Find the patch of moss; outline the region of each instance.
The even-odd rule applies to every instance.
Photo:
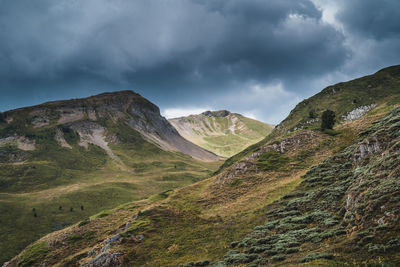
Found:
[[[90,219],[102,218],[107,216],[111,214],[112,212],[112,210],[105,210],[103,211],[102,211],[90,217]]]
[[[257,162],[257,166],[261,169],[265,171],[287,171],[287,164],[289,163],[290,159],[285,155],[281,153],[272,150],[266,152],[259,157]]]
[[[49,250],[48,246],[47,246],[46,242],[42,241],[43,242],[37,242],[32,245],[25,250],[20,258],[19,265],[19,266],[24,267],[32,266],[33,265],[44,257],[45,257]]]

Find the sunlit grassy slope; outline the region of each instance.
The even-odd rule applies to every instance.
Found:
[[[380,88],[384,93],[373,95],[375,107],[359,118],[349,121],[342,120],[340,116],[333,132],[321,132],[317,122],[298,124],[303,120],[308,122],[308,108],[318,108],[304,105],[306,118],[294,114],[268,137],[228,160],[214,176],[183,188],[156,194],[146,200],[131,202],[44,237],[22,252],[11,264],[30,261],[39,265],[78,266],[92,263],[100,255],[111,257],[124,266],[208,266],[212,261],[214,266],[309,265],[322,264],[336,266],[364,264],[399,264],[398,193],[399,110],[394,108],[400,104],[400,90],[394,90],[399,84],[399,67],[392,67],[384,73],[383,88],[380,83],[372,85]],[[346,114],[357,107],[346,108],[347,112],[343,112],[337,106],[332,108],[338,114]],[[342,94],[343,98],[336,101],[345,103],[348,94]],[[111,237],[116,239],[107,247],[106,240]],[[329,101],[319,96],[321,104]],[[351,90],[346,83],[342,87]]]
[[[109,146],[116,158],[111,157],[97,145],[89,144],[87,149],[81,146],[79,135],[70,128],[70,124],[59,125],[56,120],[42,127],[36,127],[27,120],[30,111],[20,110],[12,114],[13,121],[8,123],[3,120],[0,124],[0,139],[10,136],[23,136],[30,140],[35,140],[35,149],[27,151],[19,149],[16,141],[0,143],[0,240],[0,262],[6,261],[15,255],[28,244],[47,233],[64,228],[76,222],[105,209],[109,209],[130,201],[142,199],[159,192],[187,185],[209,176],[220,165],[220,161],[208,162],[200,161],[179,152],[166,151],[144,139],[141,134],[134,130],[121,120],[117,121],[106,117],[98,118],[98,123],[107,129],[107,138],[114,136],[118,137],[118,142],[109,142]],[[70,148],[62,147],[55,138],[57,131],[61,131]],[[87,115],[81,121],[92,121]]]
[[[169,120],[172,125],[176,128],[181,135],[190,141],[206,149],[224,157],[229,157],[241,151],[247,147],[261,140],[271,132],[274,126],[235,113],[231,113],[227,111],[217,111],[215,112],[206,112],[201,114],[178,118]]]

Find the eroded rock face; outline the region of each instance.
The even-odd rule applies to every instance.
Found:
[[[81,139],[81,145],[86,146],[90,143],[105,149],[108,154],[113,157],[111,150],[108,149],[107,143],[104,138],[107,134],[107,126],[102,122],[111,120],[115,123],[122,122],[129,126],[134,130],[139,132],[145,139],[159,146],[164,150],[181,152],[202,160],[216,160],[220,157],[184,139],[166,119],[160,115],[160,111],[158,107],[134,92],[130,91],[120,91],[122,92],[106,93],[82,99],[76,99],[65,101],[58,101],[46,103],[36,106],[6,112],[6,119],[7,123],[11,123],[13,118],[24,118],[21,123],[29,122],[35,128],[63,125],[78,127]],[[70,148],[70,144],[67,144],[60,133],[58,131],[55,137],[61,146]],[[31,150],[35,148],[25,140],[20,140],[21,146],[23,150]],[[85,132],[85,127],[91,130]],[[112,139],[113,135],[108,137]]]
[[[210,117],[225,117],[229,115],[231,113],[227,110],[220,110],[218,111],[206,111],[202,113],[204,115]]]
[[[121,266],[120,258],[123,254],[119,252],[109,253],[111,252],[103,252],[99,254],[94,258],[87,263],[79,265],[85,267],[93,267],[112,266]]]
[[[366,157],[371,154],[379,153],[383,150],[381,150],[381,145],[376,136],[372,138],[369,138],[364,140],[363,143],[360,144],[359,147],[358,151],[354,154],[354,161],[358,164]]]
[[[368,112],[373,109],[377,106],[376,104],[373,104],[369,105],[361,106],[351,111],[343,117],[345,121],[351,121],[360,118]]]

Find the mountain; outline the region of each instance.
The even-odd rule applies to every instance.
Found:
[[[192,115],[184,117],[169,119],[169,121],[183,137],[195,144],[208,150],[213,152],[218,155],[225,157],[233,156],[250,145],[256,143],[264,138],[272,131],[273,125],[268,124],[252,119],[248,118],[236,113],[231,113],[226,110],[221,110],[219,111],[207,111],[197,115]]]
[[[102,210],[112,208],[129,201],[142,199],[151,195],[198,181],[216,170],[220,163],[218,156],[184,139],[161,114],[158,107],[139,95],[131,91],[107,93],[86,98],[51,102],[35,106],[8,111],[0,114],[0,239],[8,242],[0,242],[0,261],[9,259],[25,246],[44,234],[63,228]]]
[[[19,255],[9,262],[7,266],[51,265],[68,266],[286,266],[398,266],[400,262],[399,200],[400,162],[399,146],[400,140],[400,66],[393,66],[366,77],[332,86],[298,105],[290,115],[264,139],[228,159],[218,172],[206,179],[184,187],[161,193],[145,200],[132,202],[88,218],[74,225],[43,237],[23,250]],[[328,108],[332,109],[337,115],[337,122],[333,130],[323,131],[319,128],[321,111]],[[347,96],[360,94],[365,97],[357,105]],[[330,105],[332,96],[338,105]],[[310,116],[310,110],[315,110],[316,115]]]

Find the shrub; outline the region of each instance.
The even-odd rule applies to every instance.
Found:
[[[77,234],[73,234],[67,238],[68,242],[68,243],[72,244],[77,242],[83,239],[83,237],[81,235]]]
[[[283,255],[278,255],[274,256],[270,259],[273,261],[282,261],[286,259],[287,258]]]
[[[319,259],[332,259],[334,258],[333,254],[325,253],[312,253],[301,259],[301,263],[308,262]]]
[[[335,116],[336,116],[334,112],[330,110],[326,110],[322,113],[321,120],[321,128],[324,129],[332,129],[334,125],[336,120],[335,121]]]
[[[80,227],[86,225],[91,221],[89,220],[88,218],[78,223],[79,228]]]

